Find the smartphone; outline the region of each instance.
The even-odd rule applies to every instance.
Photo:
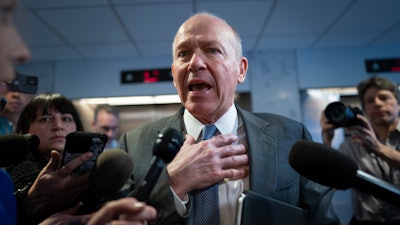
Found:
[[[241,225],[242,219],[243,206],[245,198],[246,198],[246,192],[243,192],[239,197],[237,202],[236,217],[235,221],[235,225]]]
[[[66,142],[63,154],[62,165],[66,164],[70,161],[78,157],[84,153],[88,152],[92,152],[93,154],[92,158],[82,164],[73,171],[71,175],[75,176],[86,173],[92,169],[99,155],[102,153],[107,142],[107,135],[103,133],[89,132],[78,131],[71,133],[66,136]]]
[[[18,73],[16,73],[16,77],[12,82],[8,84],[8,87],[9,91],[20,92],[30,94],[35,94],[37,93],[38,85],[38,77],[29,75],[25,75]]]

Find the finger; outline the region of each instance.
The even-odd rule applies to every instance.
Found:
[[[156,212],[154,208],[152,207],[147,206],[144,204],[140,202],[138,202],[133,205],[137,208],[136,212],[137,210],[136,214],[128,213],[121,214],[119,215],[119,219],[123,220],[134,221],[142,221],[153,220],[156,216]]]
[[[87,173],[77,176],[70,176],[67,178],[66,178],[68,185],[69,188],[73,190],[70,191],[80,192],[87,189],[89,186],[90,185],[88,181],[89,177],[89,173]]]
[[[91,152],[87,152],[83,154],[67,163],[64,167],[71,171],[71,172],[79,166],[88,160],[93,156],[93,153]]]
[[[187,134],[185,136],[185,140],[183,144],[182,143],[182,147],[185,146],[189,146],[194,144],[196,140],[191,136]]]
[[[89,222],[88,225],[95,224],[102,224],[110,221],[117,218],[121,215],[121,220],[126,220],[128,219],[132,221],[137,221],[150,220],[155,219],[156,215],[156,211],[153,207],[147,206],[143,203],[139,203],[135,198],[129,197],[117,200],[108,203],[99,210],[93,217]]]
[[[247,166],[242,166],[244,167],[236,168],[235,168],[224,170],[225,179],[234,180],[242,179],[248,176],[249,174],[249,170]]]
[[[217,147],[221,147],[227,145],[229,145],[237,141],[238,141],[238,136],[233,134],[222,134],[215,136],[209,140],[205,140],[213,144]]]
[[[236,144],[238,145],[232,144],[234,145],[227,145],[220,148],[218,152],[219,153],[221,158],[228,157],[236,155],[241,155],[246,153],[247,151],[247,150],[243,144]]]
[[[38,176],[39,177],[46,173],[48,173],[52,171],[56,171],[59,168],[60,164],[60,155],[56,150],[52,150],[54,151],[51,151],[50,159],[46,165],[41,171]]]
[[[82,205],[82,202],[79,202],[79,203],[72,207],[61,212],[63,213],[72,215],[77,213],[79,209]]]
[[[146,225],[149,224],[145,221],[136,221],[120,220],[116,220],[109,222],[105,225]]]
[[[51,160],[52,160],[55,162],[53,163],[57,165],[57,168],[59,168],[61,163],[61,154],[56,150],[52,150],[51,153]]]

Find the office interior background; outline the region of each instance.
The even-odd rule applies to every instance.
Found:
[[[170,115],[180,106],[172,81],[165,81],[156,77],[160,71],[168,70],[172,61],[171,46],[174,35],[180,24],[195,12],[208,11],[222,17],[235,27],[241,36],[244,54],[249,60],[249,69],[245,83],[238,86],[237,103],[250,111],[277,113],[304,122],[312,134],[315,141],[321,141],[319,123],[320,112],[332,101],[341,101],[351,105],[357,105],[355,86],[359,81],[374,75],[386,76],[399,84],[400,77],[400,1],[395,0],[180,0],[21,0],[15,17],[16,24],[32,53],[32,62],[17,67],[18,71],[39,77],[39,92],[59,92],[72,99],[79,109],[89,131],[95,103],[108,103],[118,105],[121,113],[121,133],[133,128],[140,124]],[[337,191],[334,200],[335,209],[345,225],[352,215],[350,191]],[[334,146],[338,146],[343,136],[343,131],[338,128]],[[388,68],[373,60],[388,60],[393,64]],[[366,60],[372,60],[371,72],[366,69]],[[146,75],[148,79],[143,79],[142,75]]]

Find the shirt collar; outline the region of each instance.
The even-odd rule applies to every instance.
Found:
[[[238,117],[236,108],[234,104],[232,104],[232,105],[226,113],[213,124],[218,128],[218,131],[222,134],[226,134],[230,133],[235,134],[237,133],[238,123]],[[205,124],[203,124],[192,115],[189,111],[185,109],[183,117],[187,133],[188,134],[195,138],[195,139],[199,137],[201,131]]]

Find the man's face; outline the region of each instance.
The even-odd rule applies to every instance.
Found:
[[[173,62],[171,68],[175,86],[183,104],[197,119],[204,123],[212,123],[224,114],[232,105],[234,101],[234,96],[237,84],[244,82],[247,69],[247,59],[243,57],[238,56],[237,49],[237,43],[233,33],[229,26],[224,22],[213,17],[203,15],[199,15],[190,19],[183,24],[178,31],[173,44]]]
[[[101,112],[100,110],[97,116],[97,121],[94,121],[92,125],[95,132],[103,133],[107,135],[108,137],[108,142],[112,141],[112,140],[116,139],[118,130],[119,122],[119,118],[114,115],[114,114],[106,112],[107,111],[102,110]]]
[[[386,90],[381,90],[375,87],[370,87],[366,92],[364,98],[364,112],[365,116],[369,119],[372,124],[377,125],[389,125],[393,123],[396,119],[399,113],[399,104],[396,99],[394,95],[390,91]]]
[[[6,95],[7,103],[3,109],[10,113],[20,114],[24,108],[29,102],[33,97],[33,95],[24,93],[18,92],[9,91]]]
[[[12,18],[12,13],[16,4],[16,0],[0,0],[0,83],[8,82],[12,81],[15,76],[14,68],[14,64],[25,62],[30,59],[30,53],[21,39],[13,23]],[[0,97],[2,97],[7,91],[6,85],[0,84]]]

